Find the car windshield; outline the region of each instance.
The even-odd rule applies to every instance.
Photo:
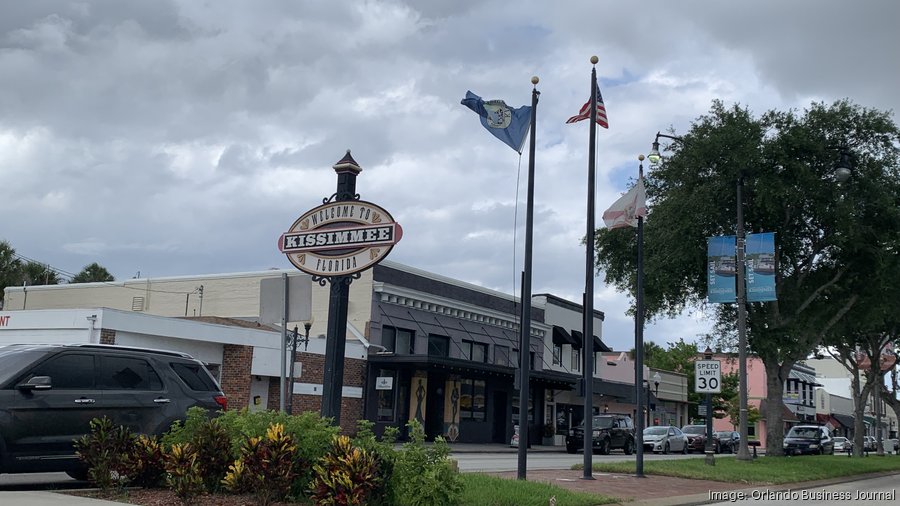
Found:
[[[593,429],[607,429],[613,427],[613,418],[608,416],[593,416]]]
[[[706,428],[702,426],[687,426],[682,429],[683,433],[690,434],[705,434],[706,432]]]
[[[647,435],[664,435],[666,434],[668,429],[665,427],[649,427],[644,430],[643,433]]]
[[[46,354],[46,353],[40,350],[21,346],[0,346],[0,384],[3,384],[11,379],[15,375],[22,371],[23,368],[32,362]]]
[[[718,431],[713,434],[716,436],[722,438],[727,438],[731,437],[731,432],[727,431]]]
[[[838,442],[842,442],[847,441],[847,439],[843,437],[837,437],[833,439],[835,440],[833,441]]]
[[[819,429],[811,427],[794,427],[790,429],[787,437],[806,438],[819,438]]]

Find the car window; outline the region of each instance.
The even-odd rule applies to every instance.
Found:
[[[675,435],[675,433],[674,429],[670,428],[668,431],[668,433],[670,436]]]
[[[665,435],[667,430],[663,427],[650,427],[643,430],[644,434],[651,435]]]
[[[593,429],[607,429],[613,427],[613,418],[610,416],[594,416],[593,419]]]
[[[111,356],[101,356],[100,379],[100,389],[123,390],[144,390],[157,391],[163,389],[161,379],[148,361],[142,358]]]
[[[191,390],[200,391],[219,391],[218,386],[213,379],[201,364],[191,363],[174,362],[169,365]]]
[[[56,356],[45,361],[32,369],[21,381],[25,381],[36,376],[51,376],[51,384],[53,389],[89,389],[94,388],[95,381],[94,360],[93,355],[68,353]]]
[[[810,438],[815,438],[819,437],[819,432],[820,432],[817,428],[807,427],[794,427],[790,429],[787,437]]]
[[[682,429],[683,433],[690,434],[705,434],[706,430],[705,427],[701,426],[687,426]]]

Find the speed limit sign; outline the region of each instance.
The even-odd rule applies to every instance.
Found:
[[[720,361],[714,360],[699,360],[695,362],[695,393],[721,393],[721,376]]]

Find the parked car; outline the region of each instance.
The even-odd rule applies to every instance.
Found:
[[[883,442],[885,452],[889,452],[897,455],[898,449],[898,439],[885,439]]]
[[[877,450],[877,442],[875,436],[863,436],[863,451],[871,451],[873,452]]]
[[[138,434],[161,435],[177,420],[184,420],[188,409],[194,406],[206,408],[212,415],[227,408],[227,401],[217,382],[202,363],[183,353],[104,345],[0,345],[0,473],[67,471],[72,477],[83,479],[87,473],[74,451],[73,441],[90,432],[90,420],[106,416],[116,425],[121,425]]]
[[[831,437],[828,429],[822,426],[810,425],[798,425],[792,427],[787,434],[783,442],[784,455],[821,454],[834,454],[834,443]]]
[[[848,452],[852,451],[853,444],[852,440],[847,439],[846,437],[842,437],[838,436],[833,438],[835,452]]]
[[[705,452],[707,437],[706,425],[686,425],[680,430],[684,433],[688,440],[688,452],[696,451],[699,452]],[[716,454],[720,452],[720,446],[715,431],[713,434],[713,450]]]
[[[634,427],[630,415],[624,414],[602,414],[593,416],[592,422],[592,450],[602,454],[609,454],[612,449],[622,449],[626,455],[632,454],[635,448]],[[584,423],[570,430],[566,437],[566,449],[568,453],[573,454],[579,449],[584,447]]]
[[[655,453],[661,453],[680,452],[684,454],[688,454],[688,438],[679,428],[672,426],[652,426],[647,428],[643,432],[643,443],[645,451],[651,451]]]
[[[740,433],[736,431],[716,431],[714,436],[718,445],[719,453],[737,453],[740,442]]]

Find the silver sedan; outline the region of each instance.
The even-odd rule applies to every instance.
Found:
[[[676,452],[687,453],[688,447],[688,441],[687,437],[679,428],[672,426],[653,426],[646,428],[643,432],[643,442],[645,451],[649,451],[667,454],[671,452]]]

